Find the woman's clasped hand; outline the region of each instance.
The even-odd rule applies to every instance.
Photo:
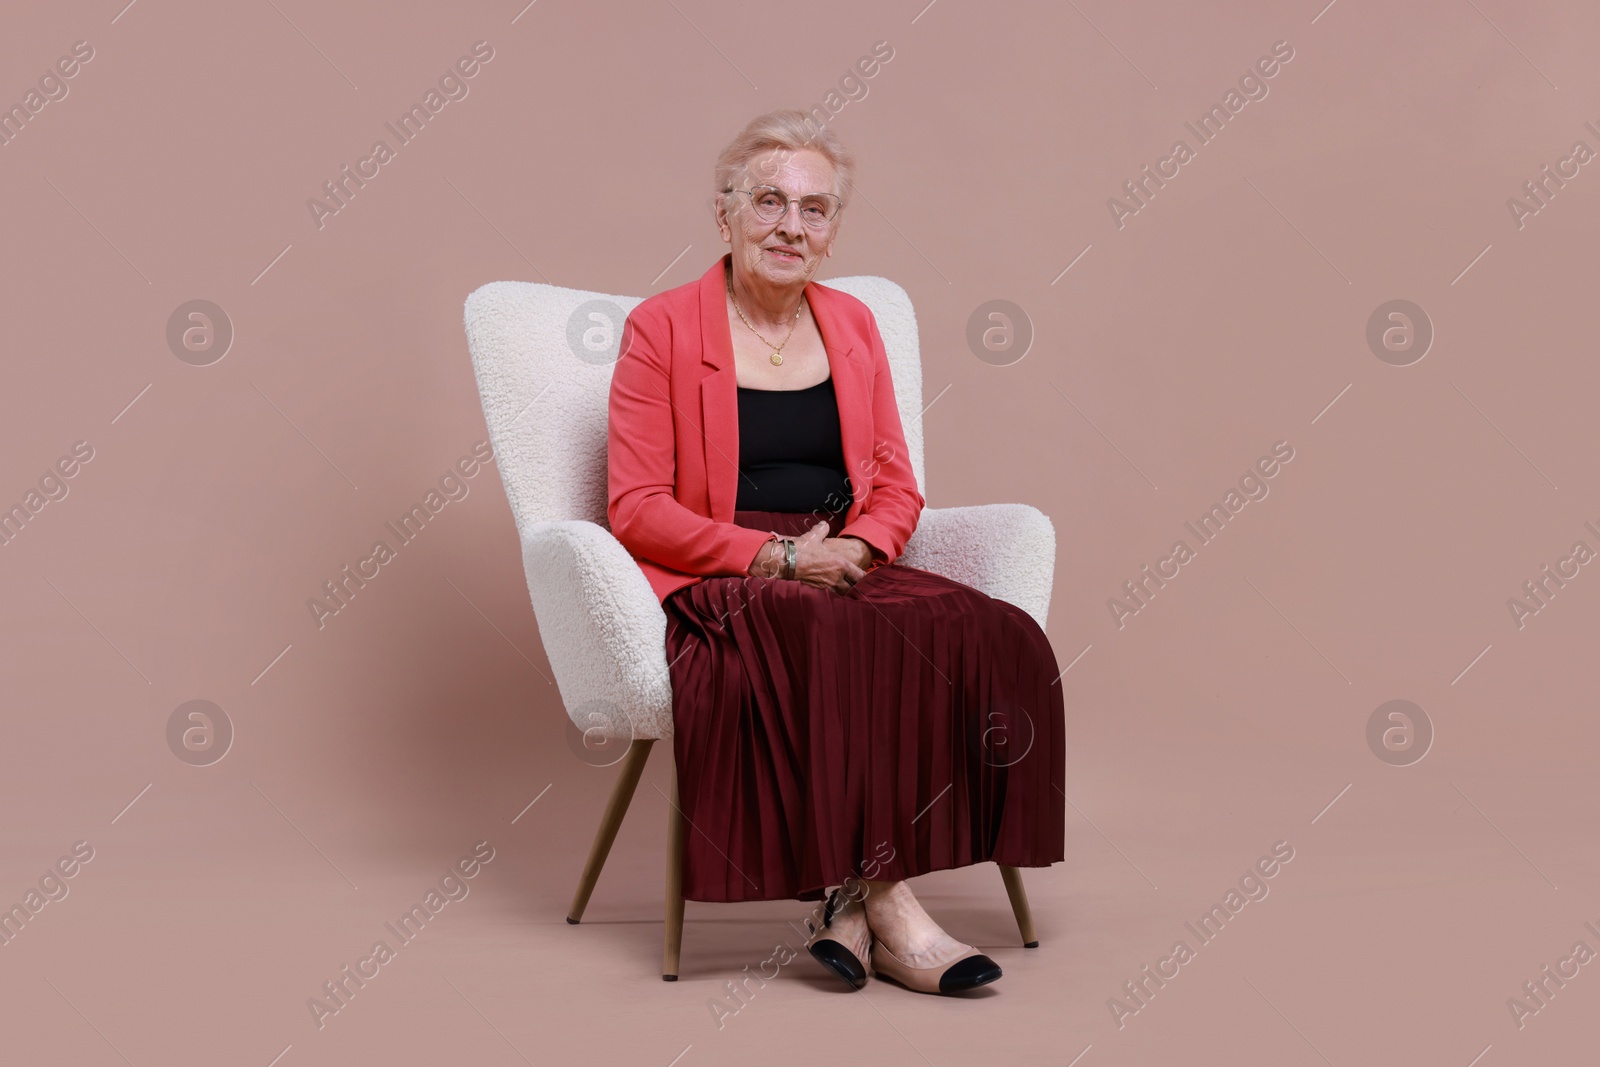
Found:
[[[795,540],[796,560],[794,579],[843,594],[848,593],[863,576],[872,559],[872,551],[867,542],[855,537],[827,538],[828,522],[820,521]],[[776,577],[781,574],[784,551],[781,540],[767,542],[752,563],[749,572],[753,576]]]

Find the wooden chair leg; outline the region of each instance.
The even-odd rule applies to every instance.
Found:
[[[624,757],[619,775],[615,783],[593,842],[567,917],[568,924],[579,924],[635,791],[655,739],[633,739]]]
[[[1022,881],[1020,870],[1016,867],[1000,865],[1000,870],[1019,928],[1025,948],[1037,948],[1039,943],[1036,934],[1030,908]]]
[[[663,981],[677,981],[678,974],[684,915],[684,901],[682,895],[682,876],[685,823],[684,817],[679,807],[676,770],[674,766],[671,778],[671,791],[669,799],[666,870]]]

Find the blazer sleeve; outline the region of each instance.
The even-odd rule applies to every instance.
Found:
[[[608,401],[608,518],[613,534],[631,554],[684,573],[702,576],[745,574],[763,544],[774,537],[771,533],[710,519],[684,506],[674,497],[677,435],[670,389],[671,324],[665,315],[644,310],[642,305],[626,318],[620,348],[622,354],[614,368]]]
[[[865,308],[873,373],[871,407],[873,427],[873,446],[863,469],[851,477],[857,494],[866,493],[861,513],[837,534],[864,539],[874,550],[874,565],[897,560],[915,530],[925,501],[917,486],[904,434],[885,346],[870,310]]]

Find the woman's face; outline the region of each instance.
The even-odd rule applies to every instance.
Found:
[[[799,203],[789,204],[783,217],[774,222],[763,222],[752,210],[749,197],[740,193],[719,194],[718,226],[724,240],[731,245],[734,270],[742,284],[761,283],[777,288],[801,287],[810,279],[823,257],[831,255],[840,217],[837,213],[825,227],[814,229],[802,222]],[[733,188],[745,190],[762,185],[776,186],[794,200],[813,192],[835,193],[835,170],[825,157],[812,149],[797,151],[777,150],[758,156],[739,172]]]

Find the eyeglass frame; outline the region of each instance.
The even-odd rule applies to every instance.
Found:
[[[754,204],[753,189],[766,189],[786,198],[782,213],[770,220],[761,221],[775,223],[787,217],[789,204],[799,204],[805,197],[814,196],[830,197],[838,203],[832,214],[825,217],[821,225],[814,225],[807,222],[803,212],[800,216],[802,224],[811,229],[823,229],[837,221],[845,206],[843,199],[836,194],[828,193],[808,193],[799,198],[789,197],[786,190],[774,185],[759,185],[746,189],[736,189],[730,186],[723,190],[723,194],[742,193],[750,198],[752,212],[760,219],[760,213]]]

